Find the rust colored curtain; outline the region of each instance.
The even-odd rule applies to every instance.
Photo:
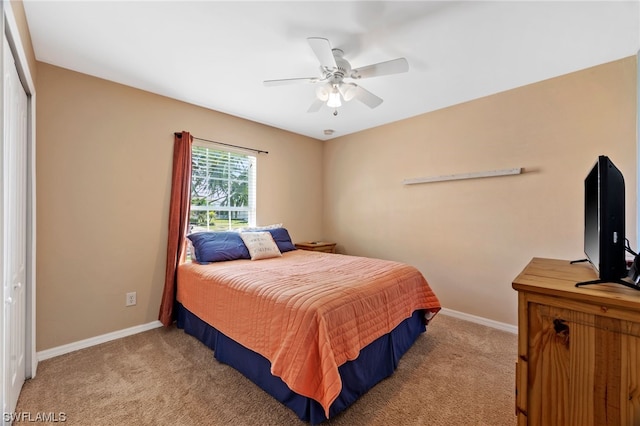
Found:
[[[191,159],[191,152],[192,136],[187,132],[175,133],[171,193],[169,217],[165,281],[159,315],[159,319],[166,328],[173,323],[176,291],[176,278],[178,265],[184,258],[186,229],[187,230],[190,205]]]

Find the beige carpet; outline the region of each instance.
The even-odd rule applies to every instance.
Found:
[[[153,330],[44,361],[39,364],[37,377],[26,382],[18,402],[17,412],[29,412],[33,418],[39,413],[64,413],[68,425],[305,425],[292,412],[231,368],[216,361],[211,351],[194,338],[175,328]],[[324,424],[337,425],[514,425],[514,368],[517,350],[517,339],[515,335],[464,321],[440,314],[402,359],[395,374],[381,382],[340,415]]]

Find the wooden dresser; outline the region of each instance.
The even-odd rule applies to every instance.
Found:
[[[518,358],[516,366],[516,413],[519,425],[580,425],[640,425],[640,291],[615,284],[598,284],[577,288],[574,283],[598,278],[588,263],[572,264],[568,261],[534,258],[513,282],[513,288],[518,291]]]
[[[295,244],[296,248],[304,250],[324,252],[331,253],[335,253],[336,243],[317,241],[312,242],[304,242]]]

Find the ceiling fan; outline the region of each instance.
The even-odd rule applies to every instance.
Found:
[[[357,79],[407,72],[409,68],[406,58],[399,58],[358,68],[353,70],[350,64],[343,56],[344,52],[340,49],[332,48],[328,39],[317,37],[310,37],[306,39],[320,63],[321,77],[293,78],[263,81],[265,86],[274,86],[295,83],[324,83],[316,89],[316,98],[309,108],[307,112],[318,112],[324,103],[331,108],[335,108],[333,115],[337,115],[337,108],[342,105],[342,99],[347,102],[354,98],[371,108],[379,106],[384,100],[352,82],[345,82],[344,79]]]

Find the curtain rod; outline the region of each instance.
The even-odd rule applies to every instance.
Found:
[[[221,145],[247,150],[261,154],[261,153],[268,154],[269,152],[267,151],[251,148],[235,145],[212,140],[210,140],[193,136],[192,135],[193,139],[194,139],[202,141],[209,142]],[[174,132],[175,136],[182,138],[182,132]]]

